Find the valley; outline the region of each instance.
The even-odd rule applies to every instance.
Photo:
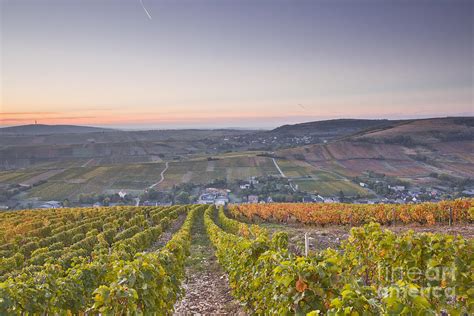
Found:
[[[68,132],[64,132],[64,127],[46,129],[39,124],[35,135],[33,126],[0,129],[0,185],[2,205],[9,208],[39,206],[51,200],[78,206],[113,199],[112,203],[137,204],[137,197],[143,202],[149,200],[156,203],[175,203],[178,195],[186,195],[183,201],[194,202],[209,188],[215,187],[230,191],[227,197],[231,203],[246,202],[251,194],[261,201],[375,201],[399,203],[469,196],[474,186],[474,118],[446,118],[403,121],[338,120],[288,125],[269,131],[237,130],[184,130],[142,131],[95,130],[68,127]],[[155,198],[149,199],[148,191],[156,191]],[[121,192],[129,197],[125,199],[115,197]],[[271,184],[278,178],[278,184]]]

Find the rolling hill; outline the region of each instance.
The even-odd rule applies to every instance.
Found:
[[[85,127],[57,127],[69,131],[79,128],[82,132],[42,135],[26,135],[0,134],[0,166],[9,171],[0,172],[0,184],[32,184],[47,181],[31,191],[39,196],[55,192],[57,186],[75,196],[79,192],[101,192],[113,189],[144,189],[159,176],[164,167],[164,162],[169,162],[167,177],[159,188],[165,189],[181,183],[205,184],[217,179],[232,181],[245,180],[252,176],[279,175],[272,160],[273,156],[287,178],[304,191],[332,195],[342,191],[351,195],[366,195],[367,191],[354,182],[355,177],[366,177],[369,173],[387,176],[420,187],[432,187],[436,185],[446,185],[446,179],[474,179],[474,117],[398,121],[382,120],[335,120],[282,126],[270,131],[204,130],[123,131],[111,130],[84,132],[89,129]],[[70,179],[65,177],[71,172],[78,173]],[[130,180],[136,175],[140,175],[139,179]],[[34,127],[18,128],[24,131]],[[309,139],[310,143],[298,144]]]
[[[456,178],[474,178],[474,117],[464,118],[443,118],[401,121],[381,126],[324,144],[314,144],[281,150],[276,152],[277,156],[287,161],[299,164],[303,162],[310,165],[314,168],[326,172],[334,172],[344,177],[349,178],[364,176],[371,172],[404,180],[410,183],[422,186],[429,186],[439,183],[438,175],[442,174]]]
[[[357,132],[369,130],[376,128],[382,128],[396,124],[400,121],[380,120],[356,119],[336,119],[334,120],[317,121],[288,125],[287,124],[267,132],[276,136],[285,137],[312,136],[320,137],[328,139],[351,135]]]
[[[351,140],[385,143],[406,143],[414,145],[417,144],[421,145],[449,141],[474,141],[474,117],[449,117],[447,118],[438,118],[414,120],[400,121],[388,126],[362,132],[351,136]]]

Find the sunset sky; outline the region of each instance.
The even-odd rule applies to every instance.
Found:
[[[142,0],[150,19],[138,0],[1,0],[0,125],[31,124],[35,120],[44,124],[74,124],[131,128],[230,127],[270,128],[281,124],[333,118],[393,118],[474,115],[473,95],[474,53],[474,1],[440,0],[389,1],[323,0],[300,1],[258,0],[187,0]]]

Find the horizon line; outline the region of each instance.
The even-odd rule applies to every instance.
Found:
[[[382,117],[377,117],[373,118],[369,117],[340,117],[316,119],[314,120],[293,122],[281,124],[271,124],[275,127],[229,126],[221,126],[213,128],[210,126],[198,125],[178,123],[174,124],[164,124],[167,125],[179,125],[174,127],[159,126],[153,127],[153,123],[135,124],[97,124],[91,125],[87,124],[70,124],[66,123],[52,124],[47,124],[39,122],[28,124],[4,125],[0,123],[0,129],[15,127],[30,126],[38,125],[43,126],[71,126],[99,128],[115,130],[132,131],[167,130],[268,130],[287,125],[295,125],[316,122],[347,120],[395,121],[424,120],[450,118],[467,118],[474,117],[474,113],[458,113],[460,114],[433,116],[412,116],[392,118]],[[187,127],[186,125],[191,125]]]

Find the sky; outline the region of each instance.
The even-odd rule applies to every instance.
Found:
[[[0,126],[37,123],[48,124],[70,124],[132,128],[234,127],[251,128],[269,128],[284,124],[336,118],[407,118],[474,115],[474,1],[466,0],[310,0],[186,0],[141,0],[120,0],[1,0]]]

